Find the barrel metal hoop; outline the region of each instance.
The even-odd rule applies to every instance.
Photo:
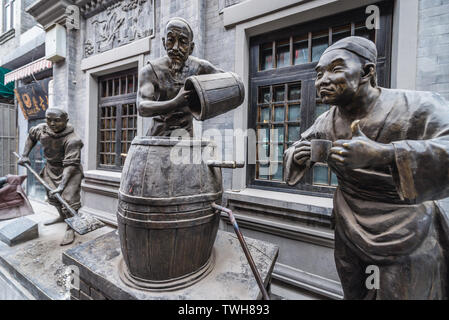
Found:
[[[133,210],[123,205],[123,204],[127,202],[119,201],[118,206],[118,210],[123,213],[127,216],[135,219],[148,220],[152,220],[154,218],[161,217],[165,219],[171,218],[172,219],[177,219],[182,218],[188,215],[189,216],[194,217],[199,215],[203,212],[211,209],[211,202],[204,202],[205,206],[200,207],[186,210],[184,211],[177,211],[175,210],[166,212],[164,211],[156,211],[150,212]],[[139,206],[140,208],[144,207],[146,208],[149,206]]]
[[[158,198],[140,197],[128,195],[124,194],[121,190],[119,190],[118,199],[127,202],[135,204],[142,204],[158,206],[168,205],[189,204],[199,202],[211,201],[212,202],[222,197],[222,191],[214,193],[208,193],[196,195],[182,196],[173,197],[165,198]]]
[[[151,145],[165,147],[165,146],[170,147],[174,146],[183,147],[188,147],[199,146],[204,147],[214,145],[212,146],[216,146],[215,142],[211,140],[195,140],[190,138],[186,138],[180,139],[169,137],[155,137],[141,136],[137,136],[132,140],[132,145],[142,145],[147,146]]]

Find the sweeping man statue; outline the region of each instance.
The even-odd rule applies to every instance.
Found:
[[[59,213],[59,217],[43,223],[49,225],[63,221],[72,215],[52,196],[58,192],[66,202],[77,212],[81,206],[80,195],[83,172],[81,164],[81,151],[83,144],[81,140],[74,131],[74,129],[68,122],[68,114],[63,110],[56,108],[49,108],[46,112],[46,122],[31,128],[29,132],[21,158],[18,163],[22,165],[26,163],[30,164],[29,154],[35,145],[40,142],[43,148],[46,163],[40,175],[53,190],[47,193],[48,200],[51,205],[55,206]],[[73,242],[75,238],[74,230],[67,225],[66,232],[60,245],[67,245]]]
[[[325,139],[334,142],[327,163],[337,176],[339,185],[334,196],[335,238],[335,261],[346,299],[448,299],[448,215],[436,200],[449,197],[449,103],[436,93],[378,88],[376,76],[377,49],[374,43],[362,37],[349,37],[335,43],[324,52],[317,65],[316,88],[323,102],[332,106],[328,112],[320,116],[315,122],[284,155],[286,182],[291,185],[297,184],[311,165],[311,139]],[[367,270],[379,270],[379,288],[367,286]]]

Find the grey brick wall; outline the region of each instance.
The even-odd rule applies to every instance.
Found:
[[[236,1],[208,0],[206,7],[206,13],[204,17],[206,24],[206,31],[205,36],[207,40],[205,44],[205,58],[212,63],[225,71],[234,71],[235,53],[235,28],[225,29],[223,22],[223,16],[220,12],[224,5],[229,6],[242,1]],[[234,110],[217,117],[203,122],[202,126],[202,130],[219,129],[223,137],[222,141],[222,156],[224,160],[234,160],[234,147],[232,141],[233,128]],[[232,180],[232,169],[223,169],[223,186],[225,190],[231,188]]]
[[[21,14],[20,31],[22,33],[23,33],[30,29],[35,25],[36,25],[36,20],[31,15],[26,12],[25,11],[28,6],[32,4],[36,0],[22,0],[21,6],[22,6]]]
[[[438,92],[449,100],[449,0],[420,0],[419,11],[418,51],[417,66],[417,90],[434,91]]]

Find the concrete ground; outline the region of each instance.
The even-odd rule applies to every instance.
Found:
[[[66,250],[93,239],[114,229],[107,226],[81,236],[76,234],[74,243],[66,246],[59,246],[66,230],[66,223],[60,223],[45,227],[42,222],[58,215],[55,208],[45,203],[33,201],[32,204],[35,214],[26,217],[38,223],[39,237],[11,247],[0,241],[0,298],[5,299],[47,299],[62,300],[70,298],[68,281],[69,269],[62,262],[62,253]],[[0,222],[0,228],[12,221],[8,220]]]
[[[43,299],[69,299],[70,295],[65,283],[66,270],[61,260],[62,252],[113,230],[113,228],[107,226],[82,236],[77,234],[74,243],[68,246],[61,247],[59,244],[64,234],[66,226],[64,222],[49,226],[43,226],[43,222],[58,215],[57,210],[45,202],[31,201],[35,214],[27,217],[39,223],[39,238],[19,244],[13,247],[9,247],[0,241],[0,300]],[[295,287],[274,281],[271,286],[271,298],[275,300],[315,300],[324,298],[305,291],[300,291]],[[0,228],[9,223],[11,221],[1,221]]]

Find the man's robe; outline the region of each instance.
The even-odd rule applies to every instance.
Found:
[[[335,237],[335,260],[346,298],[360,299],[365,298],[392,299],[448,299],[448,293],[448,238],[445,212],[439,210],[434,200],[449,197],[449,103],[436,93],[385,89],[381,87],[381,94],[368,113],[359,123],[362,132],[369,138],[383,144],[393,143],[395,151],[395,159],[391,166],[361,169],[349,169],[342,166],[330,166],[338,178],[339,185],[334,195]],[[326,139],[333,141],[352,138],[351,121],[342,115],[335,106],[318,118],[312,126],[302,135],[301,140]],[[284,154],[286,182],[292,185],[297,184],[307,169],[306,165],[300,166],[293,161],[294,146]],[[368,265],[380,266],[380,289],[375,292],[366,290],[365,280],[368,276],[364,271]]]
[[[62,198],[76,211],[81,207],[81,200],[80,196],[81,188],[81,182],[84,176],[81,161],[81,151],[83,144],[81,140],[75,132],[73,126],[68,124],[65,130],[59,133],[54,133],[45,122],[29,129],[29,138],[33,141],[42,143],[46,162],[45,166],[40,173],[40,175],[50,187],[54,189],[58,187],[62,180],[64,168],[68,166],[75,166],[75,171],[67,183],[64,190],[61,194]],[[50,204],[59,207],[68,215],[68,212],[58,201],[47,192],[47,196]]]

